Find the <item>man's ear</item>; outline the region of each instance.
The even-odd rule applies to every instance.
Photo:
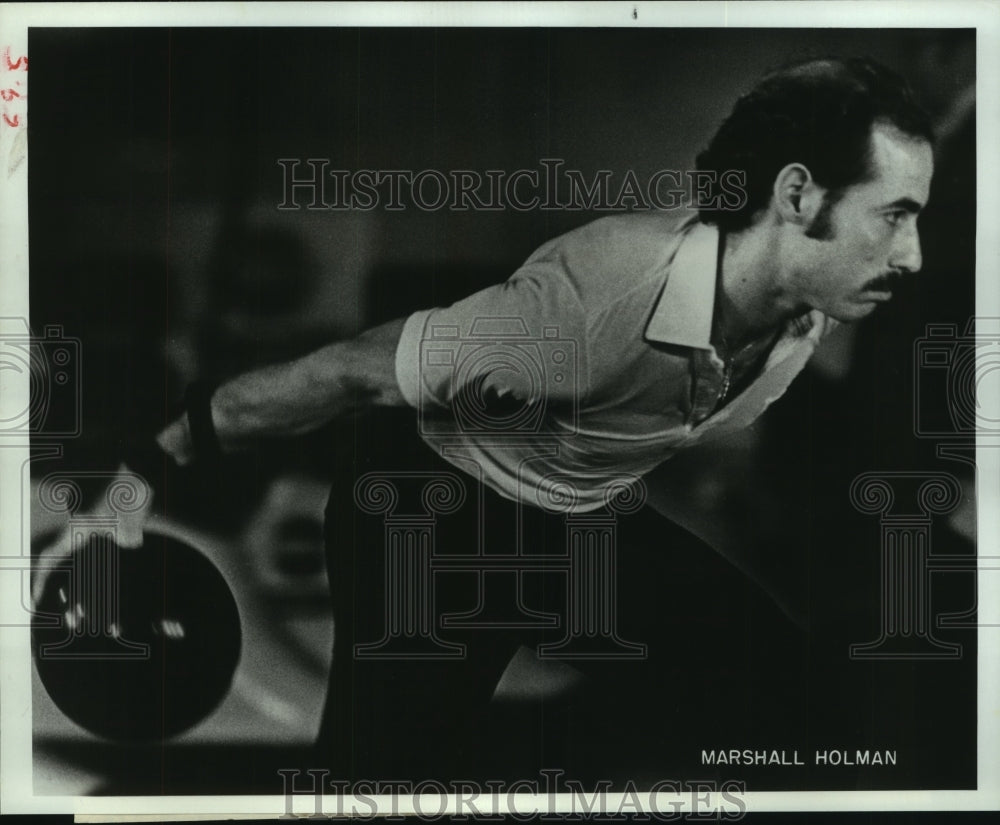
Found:
[[[816,185],[807,167],[799,163],[791,163],[782,168],[775,179],[772,203],[780,219],[787,223],[809,227],[822,205],[824,189]]]

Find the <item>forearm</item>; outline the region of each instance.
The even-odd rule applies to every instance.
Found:
[[[352,340],[333,343],[291,362],[269,366],[240,375],[219,386],[211,400],[212,420],[223,452],[234,451],[259,438],[297,435],[313,430],[336,418],[368,405],[395,406],[405,404],[395,379],[395,355],[403,320],[397,320],[373,329]],[[188,416],[182,416],[157,437],[161,446],[182,465],[192,460]]]
[[[243,442],[263,437],[292,436],[312,430],[358,406],[365,388],[340,363],[345,357],[343,345],[333,344],[296,361],[268,366],[239,376],[219,386],[212,398],[212,420],[223,449],[240,447]]]

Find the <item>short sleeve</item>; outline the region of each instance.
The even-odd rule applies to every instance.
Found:
[[[451,407],[460,396],[475,399],[492,398],[530,404],[540,400],[577,402],[584,391],[586,371],[585,313],[559,254],[540,257],[535,255],[507,281],[472,294],[450,306],[416,312],[405,321],[396,352],[395,367],[401,394],[412,407]]]
[[[410,315],[404,323],[397,347],[395,358],[395,372],[398,385],[404,399],[411,407],[418,407],[419,389],[418,385],[420,368],[419,363],[420,345],[427,319],[434,310],[422,310]]]

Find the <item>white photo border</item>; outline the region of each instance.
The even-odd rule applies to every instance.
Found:
[[[0,4],[0,48],[9,47],[12,54],[27,54],[28,27],[258,26],[535,27],[691,27],[974,28],[977,32],[977,171],[976,315],[1000,318],[1000,200],[1000,169],[995,150],[1000,144],[1000,3],[948,0],[776,2],[697,2],[651,3],[640,1],[623,3],[188,3]],[[143,814],[249,815],[272,818],[286,813],[283,796],[69,797],[36,796],[32,793],[30,656],[28,627],[13,627],[21,598],[18,559],[30,557],[22,529],[27,511],[10,518],[11,505],[24,500],[28,446],[0,448],[0,622],[0,791],[4,813],[71,813],[84,816]],[[974,791],[750,792],[744,796],[748,811],[1000,810],[1000,575],[980,575],[978,599],[981,629],[978,640],[978,789]],[[0,129],[0,316],[28,318],[27,159],[22,130]],[[1000,454],[980,443],[977,449],[979,554],[996,556],[1000,530]],[[28,386],[26,377],[4,374],[0,376],[0,414],[27,407]],[[1000,410],[995,381],[979,401],[991,410]],[[534,804],[543,812],[550,799],[524,797],[517,806],[523,810]],[[295,798],[295,812],[307,815],[313,811],[311,799]],[[415,810],[403,800],[398,800],[400,813]],[[621,795],[607,794],[612,808]],[[388,797],[376,797],[378,804],[388,806]]]

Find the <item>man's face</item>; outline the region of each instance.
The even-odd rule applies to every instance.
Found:
[[[888,126],[875,125],[871,137],[872,158],[870,179],[847,188],[822,207],[801,240],[802,264],[794,274],[790,288],[801,303],[842,321],[857,320],[871,313],[879,303],[891,300],[893,287],[899,278],[919,271],[922,260],[916,221],[919,211],[926,204],[933,170],[932,149],[926,141],[913,139]]]

